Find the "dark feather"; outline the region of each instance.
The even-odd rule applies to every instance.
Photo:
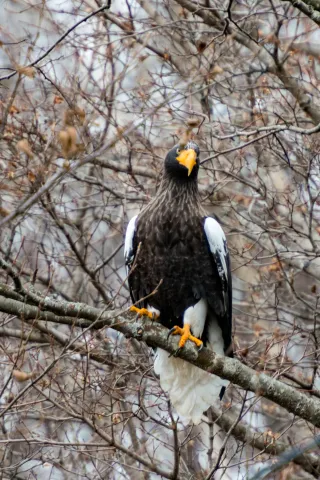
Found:
[[[169,328],[175,325],[182,326],[183,314],[188,307],[195,305],[200,298],[205,298],[210,306],[202,339],[206,344],[208,324],[212,312],[217,319],[223,335],[225,352],[229,349],[231,344],[231,279],[229,254],[225,255],[228,268],[227,278],[222,278],[220,259],[211,253],[204,229],[205,214],[201,207],[197,184],[197,178],[199,159],[190,176],[186,174],[186,169],[175,160],[176,155],[176,146],[166,157],[164,175],[159,191],[154,199],[139,215],[136,222],[132,245],[132,259],[136,254],[139,243],[140,245],[139,254],[129,275],[129,285],[133,303],[155,291],[157,292],[139,304],[143,307],[151,306],[160,310],[160,322]]]

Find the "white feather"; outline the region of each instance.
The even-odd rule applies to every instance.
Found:
[[[208,330],[208,340],[207,347],[209,348],[220,355],[224,355],[224,343],[222,333],[222,331],[218,324],[218,322],[214,315],[215,314],[210,313],[212,314],[208,320],[209,325]],[[228,384],[228,382],[227,381],[224,385]]]
[[[220,225],[215,219],[211,217],[207,217],[204,223],[204,227],[205,233],[207,237],[210,249],[210,250],[214,255],[218,255],[222,265],[224,273],[226,279],[228,279],[228,270],[226,262],[227,249],[226,244],[226,238],[223,230]]]
[[[134,238],[136,222],[138,215],[136,215],[130,220],[126,230],[125,241],[124,249],[124,253],[126,264],[129,264],[133,259],[133,238]]]
[[[179,358],[169,357],[169,353],[161,349],[157,349],[154,365],[155,372],[160,376],[160,382],[162,389],[168,393],[172,403],[180,417],[188,422],[192,421],[195,424],[199,424],[203,413],[212,405],[218,401],[220,392],[222,386],[226,386],[228,382],[214,375],[208,373]],[[184,314],[183,322],[191,325],[192,333],[199,338],[201,338],[207,314],[208,308],[207,301],[201,298],[194,306],[187,309]],[[224,356],[224,344],[221,330],[215,318],[209,318],[208,341],[207,347]]]
[[[187,362],[179,358],[171,357],[169,359],[169,354],[165,350],[157,349],[154,365],[155,373],[160,376],[160,383],[163,390],[168,392],[170,400],[181,419],[186,422],[192,422],[195,424],[200,424],[203,413],[212,405],[218,402],[221,389],[222,386],[226,386],[228,382],[215,375],[210,374]]]
[[[188,323],[191,327],[192,332],[195,337],[201,338],[204,327],[207,314],[208,305],[206,299],[200,299],[195,305],[190,307],[186,309],[184,313],[183,320],[184,325]]]

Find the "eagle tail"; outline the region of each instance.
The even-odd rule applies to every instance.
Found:
[[[215,375],[210,374],[187,362],[179,358],[169,356],[168,352],[158,348],[156,354],[154,365],[155,373],[160,376],[160,382],[162,389],[168,393],[170,399],[178,414],[183,420],[197,424],[201,423],[201,418],[204,412],[212,405],[216,403],[221,393],[221,389],[226,386],[228,382]]]

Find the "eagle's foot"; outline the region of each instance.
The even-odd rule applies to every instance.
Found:
[[[183,328],[177,327],[179,326],[175,326],[169,331],[167,339],[171,335],[180,335],[181,337],[179,343],[179,347],[177,351],[176,351],[174,355],[176,356],[181,350],[184,346],[187,340],[189,340],[193,342],[198,347],[199,351],[201,351],[203,347],[203,342],[199,339],[191,334],[190,330],[190,326],[189,324],[185,324]]]
[[[135,306],[131,306],[130,309],[130,311],[137,313],[138,318],[139,317],[142,316],[146,316],[152,320],[156,319],[159,316],[155,313],[150,311],[145,308],[141,308],[141,309]]]

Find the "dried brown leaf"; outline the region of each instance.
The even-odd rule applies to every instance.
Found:
[[[64,99],[60,96],[57,96],[57,94],[54,98],[54,99],[53,103],[55,104],[59,104],[63,103]]]
[[[16,114],[20,113],[20,110],[14,105],[12,105],[9,109],[9,114],[13,115]]]
[[[187,121],[187,125],[192,128],[195,128],[199,126],[201,122],[202,121],[198,118],[194,117],[189,117]]]
[[[19,141],[18,141],[16,145],[18,151],[19,151],[26,154],[29,158],[33,158],[34,156],[29,143],[27,139],[23,139]]]
[[[74,126],[75,122],[77,122],[81,125],[83,125],[86,115],[85,116],[85,111],[81,108],[77,106],[76,105],[73,109],[69,109],[65,111],[64,116],[64,124],[67,126]]]
[[[270,272],[276,272],[281,270],[281,262],[278,261],[268,266],[267,269]]]
[[[70,126],[69,125],[66,129],[59,132],[58,137],[59,143],[61,144],[63,155],[65,158],[69,158],[77,152],[77,147],[76,143],[77,133],[75,128]]]
[[[16,70],[20,75],[23,75],[28,77],[29,78],[34,78],[36,74],[36,69],[33,67],[27,66],[23,66],[21,67],[17,67]]]
[[[121,422],[121,418],[120,414],[116,413],[118,414],[113,414],[112,417],[112,422],[113,424],[117,424]]]
[[[260,324],[256,323],[253,326],[254,335],[257,337],[259,337],[261,332],[263,329],[263,328]]]
[[[77,116],[79,120],[81,125],[83,125],[85,120],[86,115],[84,109],[81,108],[77,106],[74,108],[74,112],[76,116]]]
[[[0,215],[1,217],[5,217],[10,214],[10,211],[4,208],[5,207],[0,207]]]
[[[19,382],[23,382],[33,378],[34,377],[34,373],[27,373],[23,371],[19,370],[13,370],[12,375],[15,379],[15,380]]]
[[[36,175],[31,171],[28,171],[28,178],[31,183],[34,183],[36,179]]]
[[[210,80],[216,79],[217,75],[222,74],[224,70],[219,65],[215,65],[210,71],[207,75],[207,78]]]
[[[207,42],[202,39],[200,39],[200,40],[196,42],[196,47],[198,52],[201,53],[205,50],[207,46]]]

